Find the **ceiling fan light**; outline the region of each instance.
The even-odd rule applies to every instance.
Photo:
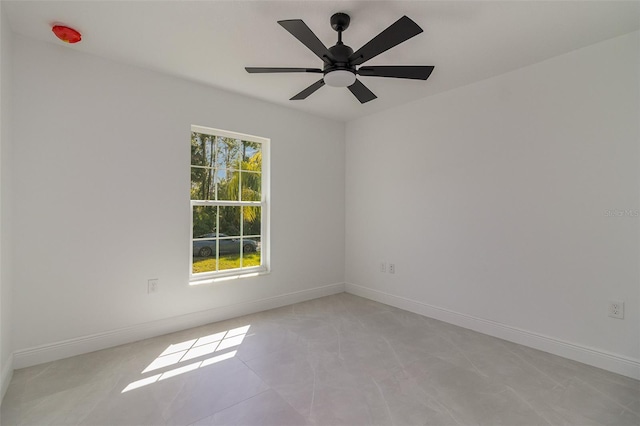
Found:
[[[336,87],[346,87],[350,86],[355,83],[356,79],[356,75],[352,72],[347,70],[336,70],[326,73],[324,79],[325,84],[329,86]]]

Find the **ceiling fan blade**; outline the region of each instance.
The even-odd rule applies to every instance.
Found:
[[[416,23],[406,16],[404,16],[387,28],[350,56],[348,61],[353,65],[359,65],[367,61],[393,47],[415,36],[423,31]]]
[[[277,21],[283,27],[321,59],[324,62],[328,64],[332,64],[336,61],[333,56],[327,48],[304,22],[299,19],[287,20]]]
[[[320,88],[325,84],[323,79],[320,79],[320,80],[316,82],[299,93],[290,99],[291,100],[301,100],[305,99]]]
[[[389,77],[397,78],[425,80],[429,77],[435,66],[364,66],[358,69],[357,74],[364,76]]]
[[[245,70],[249,73],[286,73],[297,72],[318,73],[322,73],[322,70],[318,68],[288,68],[266,67],[245,67]]]
[[[362,104],[368,102],[377,98],[377,96],[372,92],[362,83],[358,80],[356,80],[355,83],[348,87],[348,88]]]

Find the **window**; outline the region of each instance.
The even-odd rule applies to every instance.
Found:
[[[217,278],[236,277],[267,271],[268,187],[268,139],[198,126],[191,126],[191,178],[190,199],[192,227],[190,280],[192,284],[210,281]]]

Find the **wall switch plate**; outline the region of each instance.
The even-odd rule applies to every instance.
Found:
[[[389,263],[389,273],[391,274],[395,274],[395,264],[391,263]]]
[[[624,302],[618,301],[610,301],[608,307],[608,316],[613,318],[622,319],[624,318]]]
[[[384,262],[380,262],[380,272],[386,272],[386,263]]]
[[[159,292],[158,291],[158,285],[159,279],[149,279],[148,282],[148,294],[155,293]]]

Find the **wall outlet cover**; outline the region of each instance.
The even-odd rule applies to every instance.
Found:
[[[158,291],[158,285],[159,279],[149,279],[148,282],[148,294],[155,293],[159,292]]]
[[[608,307],[608,316],[614,318],[619,319],[623,319],[624,317],[624,302],[620,301],[610,301]]]

